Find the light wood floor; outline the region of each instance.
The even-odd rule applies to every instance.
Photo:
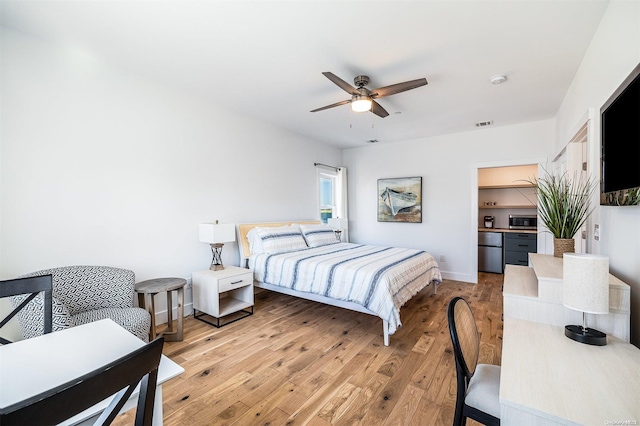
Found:
[[[392,425],[451,425],[455,400],[455,366],[446,317],[446,305],[453,296],[461,295],[471,303],[481,336],[480,362],[500,364],[502,342],[502,275],[480,273],[478,285],[447,280],[439,287],[437,296],[426,289],[406,304],[401,311],[403,327],[391,336],[389,348],[382,345],[382,324],[379,318],[267,291],[256,294],[255,315],[218,329],[189,317],[185,322],[184,342],[165,343],[164,353],[185,368],[185,373],[163,385],[164,425]],[[131,412],[117,418],[119,424],[131,424]]]

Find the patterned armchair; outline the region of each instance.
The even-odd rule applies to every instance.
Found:
[[[28,277],[51,274],[53,282],[52,300],[53,304],[53,332],[106,318],[111,319],[144,341],[148,342],[150,326],[150,316],[147,311],[133,306],[135,278],[133,271],[117,268],[101,266],[68,266],[34,272],[23,276]],[[18,314],[18,319],[24,338],[30,338],[43,334],[43,301],[40,294]],[[12,305],[17,306],[25,296],[17,296],[12,299]]]

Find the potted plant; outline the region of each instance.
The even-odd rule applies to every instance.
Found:
[[[574,237],[582,227],[593,210],[589,207],[592,194],[597,185],[593,179],[569,179],[566,173],[559,175],[550,174],[542,178],[528,180],[536,189],[538,197],[538,208],[540,220],[554,236],[554,257],[562,257],[564,252],[575,252],[575,246]]]

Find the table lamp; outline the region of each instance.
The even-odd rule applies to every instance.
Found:
[[[607,314],[609,310],[609,259],[605,256],[590,254],[563,253],[563,304],[568,308],[582,312],[583,318],[582,325],[566,325],[565,330],[565,336],[576,341],[590,345],[601,346],[606,345],[606,334],[594,329],[586,328],[586,314]]]
[[[330,218],[327,220],[327,224],[334,229],[334,233],[335,233],[338,240],[341,241],[341,235],[343,231],[343,230],[348,228],[348,220],[343,218]]]
[[[199,225],[199,241],[202,242],[209,243],[211,247],[213,258],[209,269],[214,271],[223,270],[224,268],[221,257],[223,243],[235,241],[235,224],[220,224],[217,220],[213,223],[205,223]]]

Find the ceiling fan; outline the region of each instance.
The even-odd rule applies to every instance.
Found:
[[[351,95],[351,99],[346,100],[319,108],[310,111],[315,112],[351,103],[352,110],[358,112],[370,111],[375,114],[383,118],[390,114],[378,103],[374,100],[376,99],[392,95],[419,87],[427,84],[427,80],[424,78],[408,81],[370,90],[365,87],[370,81],[369,77],[364,75],[359,75],[354,78],[354,84],[358,87],[355,88],[331,72],[321,73],[339,87]]]

